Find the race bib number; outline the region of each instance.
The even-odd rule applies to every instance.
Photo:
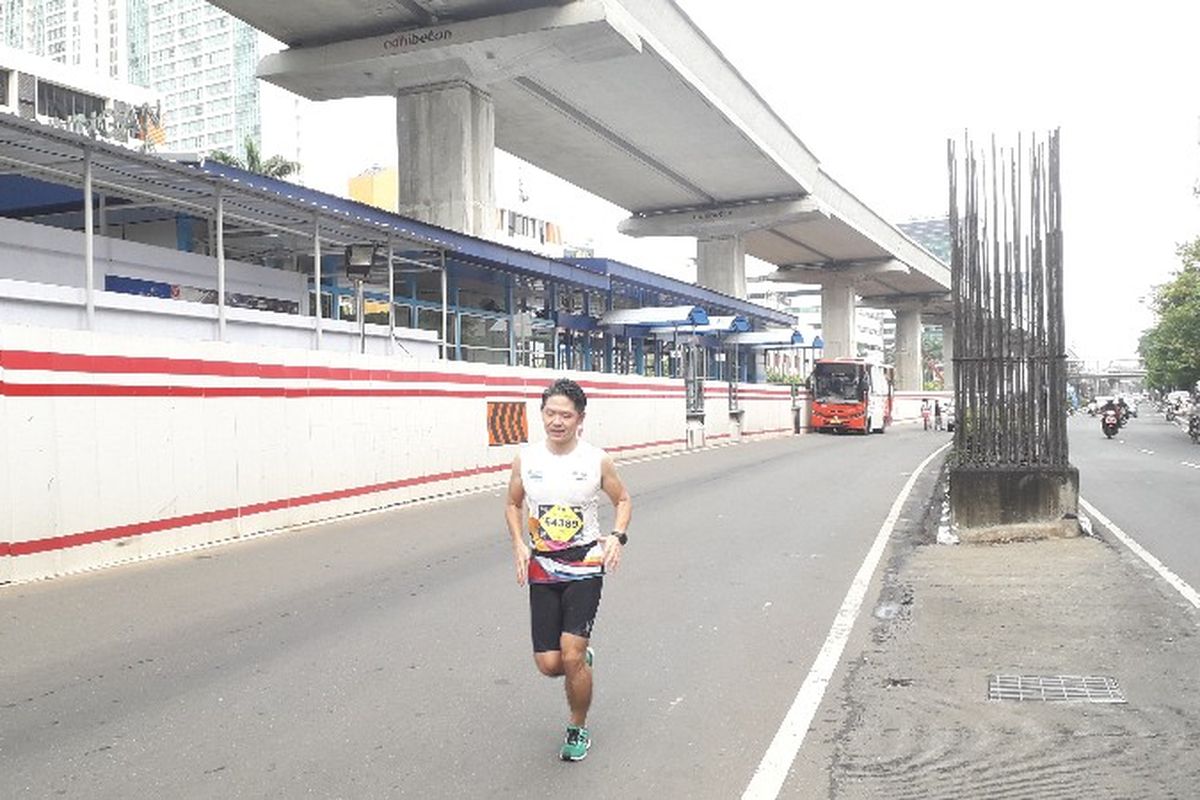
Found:
[[[583,524],[582,508],[564,505],[557,504],[539,506],[537,510],[537,516],[531,520],[531,527],[535,536],[540,532],[541,537],[559,543],[568,542],[582,530]]]

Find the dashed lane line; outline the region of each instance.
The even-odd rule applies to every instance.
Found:
[[[929,455],[913,472],[895,500],[872,545],[853,580],[824,643],[799,691],[743,794],[741,800],[773,800],[777,798],[840,659],[862,605],[869,584],[906,501],[917,480],[929,463],[953,443],[948,442]]]
[[[1125,545],[1154,570],[1196,608],[1200,610],[1200,594],[1161,562],[1091,504],[1080,496],[1079,501],[1081,507],[1104,525]]]

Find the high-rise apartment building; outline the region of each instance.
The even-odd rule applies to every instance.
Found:
[[[70,67],[79,67],[93,74],[119,80],[127,80],[124,70],[127,45],[127,26],[125,18],[125,0],[0,0],[0,44],[30,54],[43,57]]]
[[[145,47],[147,84],[163,96],[162,121],[167,136],[164,149],[191,151],[223,150],[244,157],[247,137],[258,144],[261,137],[258,84],[256,76],[258,31],[202,0],[125,0],[131,5],[146,3]]]

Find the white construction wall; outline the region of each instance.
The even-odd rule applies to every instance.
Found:
[[[489,428],[489,410],[510,421],[524,411],[530,438],[540,439],[540,393],[561,372],[367,355],[0,324],[0,573],[0,582],[23,581],[149,557],[448,492],[504,483],[517,444],[489,444],[489,436],[512,431]],[[686,447],[684,386],[681,380],[569,372],[590,394],[583,436],[621,457]],[[726,383],[706,384],[707,436],[718,441],[792,433],[791,397],[786,386],[739,385],[740,422],[729,414]]]

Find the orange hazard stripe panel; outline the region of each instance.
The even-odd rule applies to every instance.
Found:
[[[508,401],[487,401],[487,422],[489,446],[495,446],[528,442],[528,426],[525,403]]]

